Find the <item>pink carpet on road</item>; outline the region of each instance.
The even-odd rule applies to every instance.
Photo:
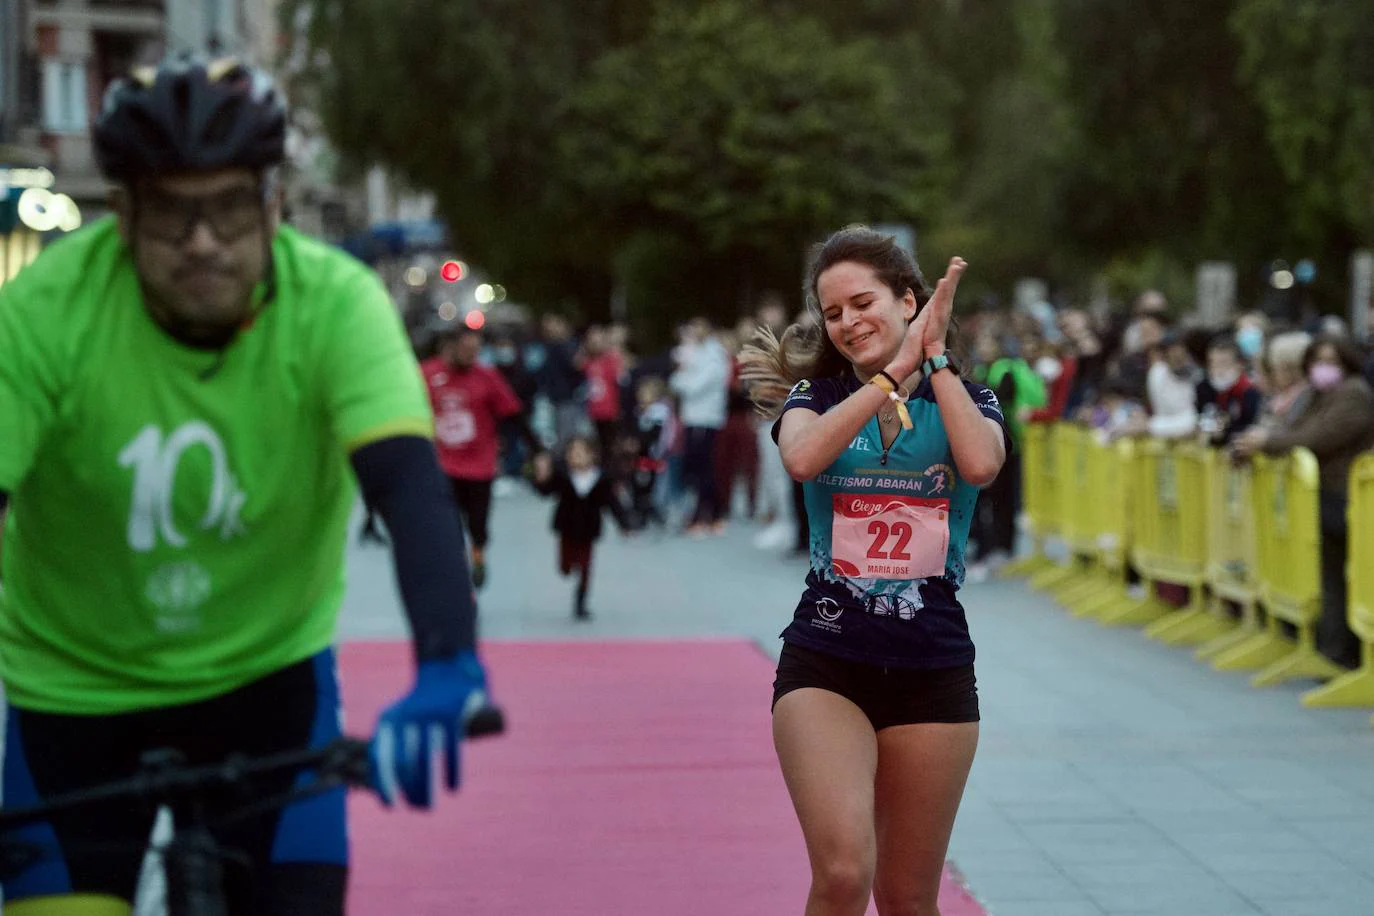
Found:
[[[349,912],[355,916],[402,914],[406,916],[753,916],[802,912],[809,875],[804,846],[772,749],[769,716],[772,664],[746,641],[679,641],[669,642],[490,643],[483,647],[495,695],[507,711],[507,735],[465,745],[462,793],[443,797],[434,813],[387,810],[363,792],[351,798],[353,865]],[[339,652],[349,732],[367,733],[381,708],[409,685],[412,670],[408,644],[348,643]],[[940,897],[943,916],[982,916],[984,911],[947,870]]]

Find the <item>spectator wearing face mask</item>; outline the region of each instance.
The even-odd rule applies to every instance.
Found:
[[[1265,395],[1260,422],[1268,427],[1283,428],[1291,427],[1307,410],[1312,400],[1313,390],[1308,382],[1304,369],[1304,357],[1312,341],[1311,335],[1301,331],[1291,331],[1275,335],[1268,343],[1262,363],[1265,383]]]
[[[1335,662],[1352,667],[1358,663],[1359,643],[1347,626],[1345,565],[1347,545],[1346,510],[1350,464],[1360,453],[1374,447],[1374,392],[1360,374],[1360,354],[1346,338],[1324,335],[1315,338],[1304,355],[1303,368],[1314,393],[1308,409],[1291,426],[1266,428],[1259,425],[1236,439],[1232,450],[1241,456],[1257,451],[1278,455],[1298,446],[1312,451],[1319,463],[1321,479],[1320,505],[1323,612],[1317,631],[1318,649]]]
[[[1042,341],[1036,350],[1032,367],[1043,383],[1046,394],[1046,403],[1032,412],[1030,416],[1030,422],[1052,422],[1066,416],[1070,396],[1074,389],[1078,366],[1076,360],[1067,349]]]
[[[1268,329],[1268,319],[1260,312],[1248,312],[1240,317],[1236,322],[1235,341],[1246,364],[1252,368],[1256,367],[1264,352]]]
[[[1253,425],[1260,414],[1261,394],[1247,376],[1241,351],[1236,340],[1230,334],[1214,339],[1209,346],[1207,356],[1207,377],[1197,384],[1196,405],[1200,420],[1199,426],[1206,445],[1224,446],[1236,435]]]

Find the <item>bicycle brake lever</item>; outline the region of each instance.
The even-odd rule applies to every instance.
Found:
[[[347,785],[353,787],[367,787],[371,782],[369,743],[365,740],[350,738],[343,738],[336,741],[329,759],[323,762],[322,771],[333,774]]]
[[[469,739],[492,736],[502,734],[505,730],[505,720],[503,711],[499,706],[489,705],[478,710],[465,721],[465,736]]]

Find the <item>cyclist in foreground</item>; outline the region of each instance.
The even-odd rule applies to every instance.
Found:
[[[443,751],[447,787],[458,788],[458,746],[466,713],[486,702],[485,675],[475,653],[475,608],[459,524],[435,457],[429,400],[398,316],[376,276],[351,258],[281,225],[277,167],[284,159],[286,109],[268,76],[235,62],[177,58],[111,85],[94,131],[97,160],[112,182],[115,214],[56,244],[0,292],[0,512],[8,505],[0,581],[0,656],[7,707],[3,801],[12,808],[130,775],[151,748],[174,747],[194,763],[322,745],[339,734],[339,697],[332,643],[343,592],[346,528],[359,486],[390,532],[398,585],[414,635],[415,687],[383,713],[371,744],[373,781],[383,799],[429,808],[432,756]],[[344,794],[339,790],[226,829],[217,841],[247,854],[248,863],[225,863],[232,913],[343,914],[347,870]],[[53,852],[3,886],[7,916],[128,914],[154,810],[124,803],[57,818],[19,832]]]

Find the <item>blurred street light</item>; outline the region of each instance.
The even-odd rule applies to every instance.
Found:
[[[439,317],[446,322],[450,322],[456,319],[458,312],[456,305],[451,301],[444,301],[438,308],[437,312]]]
[[[484,306],[489,304],[495,300],[495,289],[491,284],[483,283],[476,288],[473,295],[477,303]]]
[[[33,231],[41,233],[59,229],[65,232],[74,231],[83,224],[79,208],[71,198],[64,194],[55,194],[43,187],[30,187],[21,194],[17,201],[16,212],[21,222]]]
[[[1287,261],[1277,258],[1270,266],[1269,282],[1274,289],[1283,291],[1293,288],[1295,281],[1295,276]]]
[[[465,276],[467,271],[466,266],[462,261],[450,259],[444,262],[440,271],[441,275],[445,281],[452,283],[457,282]]]
[[[427,279],[427,274],[424,268],[417,265],[408,268],[405,273],[404,278],[407,285],[413,288],[419,288],[424,286]]]
[[[468,328],[472,330],[480,330],[485,324],[486,318],[483,312],[479,310],[473,310],[468,312],[465,318],[465,323]]]

